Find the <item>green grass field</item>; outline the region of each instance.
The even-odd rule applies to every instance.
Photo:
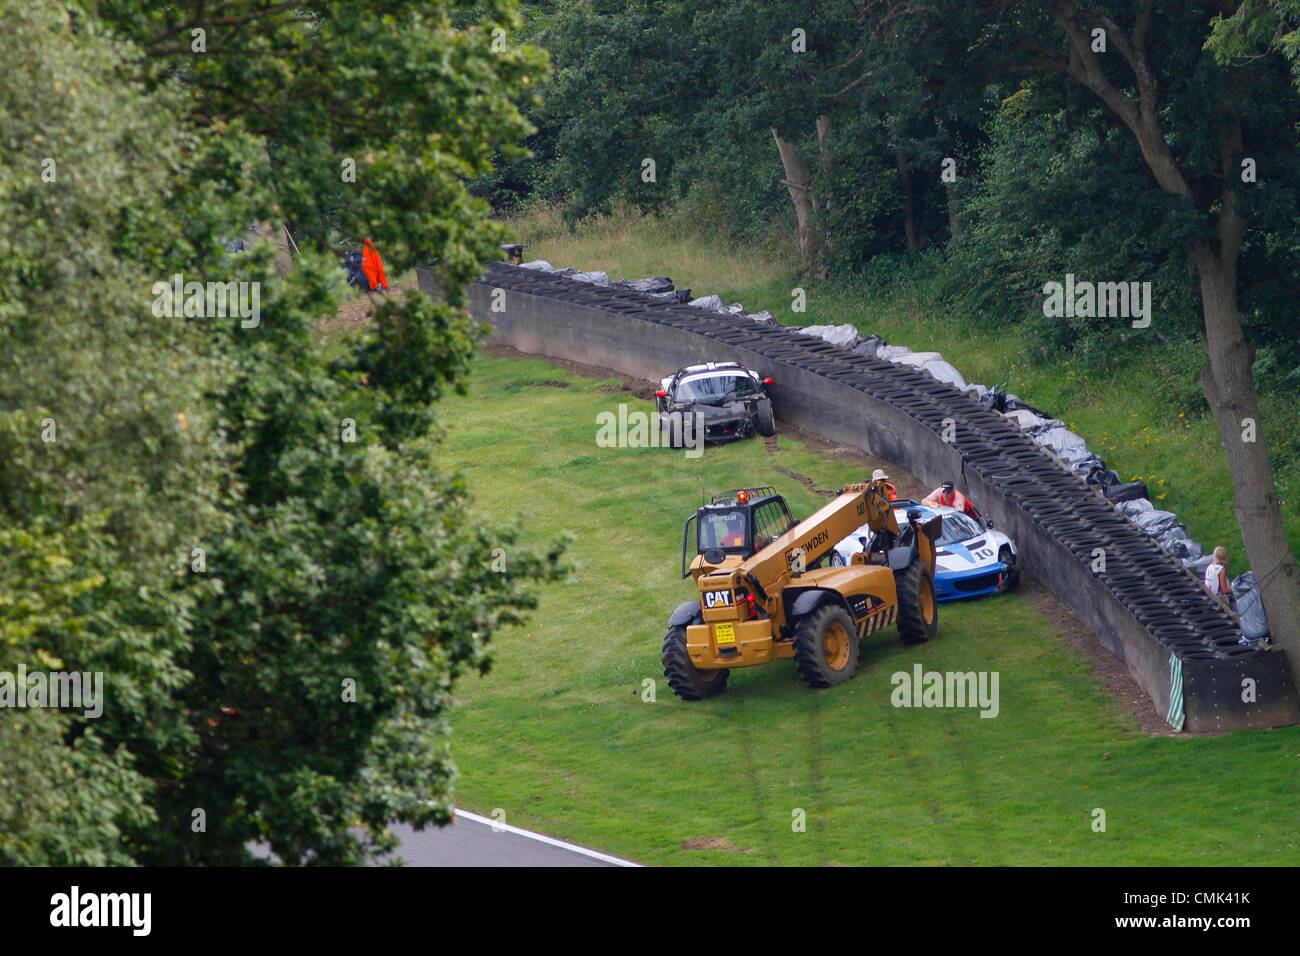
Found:
[[[1188,416],[1170,407],[1160,376],[1180,375],[1194,383],[1196,368],[1187,367],[1188,356],[1177,355],[1176,372],[1086,368],[1066,359],[1043,360],[1034,341],[1016,325],[993,329],[935,305],[921,290],[903,283],[887,294],[866,292],[854,285],[797,281],[797,261],[768,249],[730,246],[675,218],[657,219],[626,214],[586,222],[572,235],[565,234],[556,211],[542,208],[510,223],[526,246],[526,258],[547,258],[554,266],[605,270],[613,279],[665,275],[696,295],[719,294],[725,302],[740,301],[750,312],[766,309],[785,325],[854,324],[863,335],[873,333],[917,351],[939,351],[971,382],[1003,385],[1026,401],[1063,420],[1128,481],[1139,476],[1147,481],[1155,506],[1175,512],[1207,553],[1218,543],[1229,547],[1233,577],[1249,567],[1236,521],[1227,458],[1210,414]],[[1292,548],[1300,551],[1300,492],[1300,462],[1288,462],[1275,471]],[[1278,400],[1264,399],[1260,426],[1266,438],[1277,447],[1278,429],[1296,429],[1295,408]],[[807,312],[791,312],[791,288],[796,285],[806,288]]]
[[[1057,635],[1053,624],[1016,595],[941,608],[939,636],[928,644],[905,649],[893,627],[865,641],[857,678],[835,689],[812,691],[787,660],[736,672],[721,697],[689,705],[672,696],[658,657],[668,614],[694,591],[679,575],[682,524],[704,492],[768,482],[786,494],[796,515],[809,514],[825,500],[773,469],[774,462],[831,489],[860,475],[782,435],[776,455],[757,440],[710,449],[698,460],[664,449],[598,448],[596,415],[623,402],[649,412],[651,404],[539,360],[483,357],[476,361],[469,395],[445,402],[445,464],[464,472],[484,520],[524,522],[527,542],[540,546],[566,530],[574,534],[572,579],[544,587],[529,626],[496,635],[492,673],[463,679],[453,719],[458,805],[482,814],[504,809],[506,821],[652,864],[953,864],[1292,865],[1299,864],[1300,728],[1208,738],[1148,737]],[[919,663],[925,670],[998,672],[1000,713],[989,720],[975,710],[894,708],[890,675]],[[1105,832],[1094,832],[1094,809],[1105,811]],[[643,700],[646,679],[655,681],[656,701]],[[716,849],[683,849],[692,840]]]

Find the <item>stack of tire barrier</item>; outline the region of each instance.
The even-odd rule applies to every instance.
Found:
[[[1020,547],[1022,567],[1052,589],[1126,666],[1165,719],[1194,732],[1300,724],[1300,707],[1282,652],[1238,644],[1239,626],[1195,579],[1079,477],[1005,419],[951,386],[911,367],[893,364],[744,317],[713,313],[627,290],[586,285],[501,263],[470,290],[471,310],[493,326],[492,340],[527,352],[591,364],[654,381],[671,369],[691,362],[733,359],[777,380],[769,390],[777,416],[796,426],[900,464],[929,484],[953,478]],[[427,270],[420,270],[421,289],[437,291]]]

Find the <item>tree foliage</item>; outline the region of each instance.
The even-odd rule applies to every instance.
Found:
[[[511,2],[428,4],[150,4],[122,2],[0,10],[0,58],[13,66],[0,81],[0,137],[16,160],[0,168],[0,205],[7,221],[0,258],[0,667],[102,672],[106,699],[101,717],[54,709],[7,711],[0,738],[7,783],[0,801],[0,861],[23,863],[245,863],[256,840],[286,863],[359,863],[393,846],[389,824],[446,822],[453,778],[448,717],[457,678],[490,667],[489,637],[535,605],[529,583],[561,574],[560,544],[539,555],[516,545],[518,529],[493,527],[472,516],[466,485],[438,465],[437,399],[462,385],[480,326],[459,309],[465,284],[495,251],[500,232],[465,185],[528,130],[515,105],[546,72],[542,55],[518,44],[493,50],[493,27],[514,19]],[[321,336],[318,325],[338,310],[342,278],[328,245],[338,232],[380,239],[396,273],[411,263],[442,259],[449,302],[394,294],[366,327],[339,337]],[[249,327],[239,315],[176,317],[156,308],[155,285],[178,275],[187,281],[258,283],[261,321]],[[266,243],[232,257],[222,244],[258,219],[291,219],[304,249],[293,274],[277,279]],[[189,31],[206,24],[207,51],[194,52]],[[509,574],[491,570],[493,548],[506,549]],[[357,159],[356,183],[339,177],[342,158]]]

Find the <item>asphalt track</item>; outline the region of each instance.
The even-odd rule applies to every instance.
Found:
[[[409,866],[450,867],[592,867],[639,866],[634,862],[575,845],[461,810],[457,810],[455,822],[447,828],[428,827],[420,833],[405,825],[393,826],[392,831],[401,840],[396,854]]]

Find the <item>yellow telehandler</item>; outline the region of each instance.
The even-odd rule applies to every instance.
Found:
[[[700,597],[680,605],[670,618],[662,653],[664,672],[673,691],[684,700],[700,700],[723,691],[732,668],[757,665],[779,658],[793,658],[799,674],[813,687],[828,687],[847,681],[856,671],[860,639],[895,623],[904,644],[921,643],[937,631],[937,607],[933,577],[940,518],[921,523],[919,510],[908,511],[908,524],[900,529],[882,481],[848,484],[834,499],[802,522],[792,519],[784,498],[771,487],[746,488],[717,495],[685,522],[681,572],[695,578]],[[835,544],[865,524],[872,531],[868,546],[845,566],[821,567]]]

